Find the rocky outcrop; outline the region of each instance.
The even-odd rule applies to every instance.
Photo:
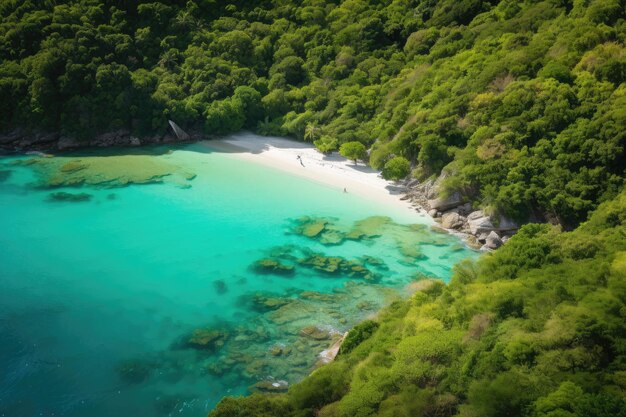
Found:
[[[449,212],[441,215],[441,227],[448,229],[458,229],[462,227],[465,223],[466,218],[462,216],[457,212]]]
[[[467,216],[467,220],[469,228],[471,234],[479,236],[483,233],[488,233],[494,229],[494,227],[489,216],[486,215],[482,210],[478,210],[471,213]]]
[[[456,192],[451,195],[447,197],[441,197],[433,199],[428,199],[428,204],[431,209],[435,209],[439,211],[445,211],[459,206],[463,204],[464,202],[460,193]]]
[[[169,121],[170,131],[164,134],[141,137],[133,135],[129,129],[120,129],[99,134],[88,140],[79,140],[73,137],[56,133],[29,131],[22,129],[16,129],[7,133],[0,133],[0,151],[16,152],[29,150],[48,151],[61,151],[87,147],[137,146],[149,144],[183,142],[193,140],[199,140],[204,137],[199,134],[189,134],[183,130],[173,121]]]
[[[503,242],[495,231],[491,231],[488,236],[487,236],[485,245],[490,249],[496,249],[502,246]]]
[[[441,185],[446,174],[442,174],[437,180],[429,180],[421,183],[415,179],[406,183],[407,190],[406,199],[410,200],[419,212],[422,208],[445,229],[452,231],[465,237],[465,241],[470,246],[484,250],[493,250],[505,243],[509,236],[513,235],[520,226],[514,221],[506,216],[491,216],[480,210],[473,210],[471,205],[464,196],[457,192],[445,197],[441,195]]]
[[[519,227],[519,225],[511,219],[504,216],[499,216],[496,221],[490,216],[485,214],[482,210],[478,210],[471,213],[467,216],[467,220],[469,227],[471,233],[478,236],[483,233],[489,234],[491,231],[504,232],[515,232]]]

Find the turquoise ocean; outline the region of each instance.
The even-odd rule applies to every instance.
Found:
[[[385,205],[259,164],[240,161],[237,156],[198,145],[101,151],[50,158],[34,155],[0,157],[0,416],[20,417],[41,416],[99,417],[122,416],[205,416],[223,396],[247,394],[254,385],[261,390],[281,389],[298,381],[320,363],[320,353],[349,328],[398,297],[407,297],[407,285],[426,276],[448,281],[455,262],[477,256],[454,237],[431,230],[428,220],[401,207]],[[148,161],[166,164],[148,181],[109,177],[99,182],[84,160],[115,161],[120,155],[140,153],[139,165]],[[274,261],[284,269],[258,268],[258,260]],[[338,271],[326,266],[338,259],[348,266]],[[370,218],[369,230],[347,236]],[[330,230],[332,239],[322,239],[319,229]],[[367,274],[352,274],[355,265],[366,269]]]

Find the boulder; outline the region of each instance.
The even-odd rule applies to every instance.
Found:
[[[457,212],[462,215],[467,215],[472,212],[472,207],[471,203],[468,202],[458,207]]]
[[[499,236],[495,231],[491,231],[487,237],[486,240],[486,246],[491,249],[496,249],[500,247],[503,243]]]
[[[228,335],[224,331],[207,328],[201,328],[193,331],[191,335],[186,338],[185,343],[186,347],[200,350],[211,351],[215,351],[223,346]]]
[[[316,340],[327,340],[331,339],[331,332],[327,330],[320,328],[316,326],[307,326],[300,331],[300,335],[306,337]]]
[[[471,234],[478,235],[482,233],[488,233],[495,229],[489,216],[485,215],[482,210],[478,210],[473,212],[468,215],[467,219]]]
[[[432,209],[428,211],[428,215],[434,218],[435,217],[437,216],[438,212],[436,209]]]
[[[462,227],[464,223],[462,216],[455,212],[450,212],[443,214],[441,222],[441,227],[448,229],[456,229]]]
[[[463,201],[461,196],[457,191],[451,195],[447,197],[442,197],[428,200],[428,204],[432,209],[436,209],[442,211],[448,210],[463,204]]]
[[[292,265],[288,265],[284,264],[277,260],[269,258],[265,258],[257,261],[252,265],[252,269],[258,274],[273,274],[277,275],[290,276],[295,273],[295,269]]]

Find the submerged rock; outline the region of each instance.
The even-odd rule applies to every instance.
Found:
[[[321,234],[329,223],[329,219],[310,217],[306,216],[296,220],[295,225],[292,229],[292,232],[310,238],[314,238]]]
[[[226,283],[222,280],[215,280],[213,283],[215,289],[217,294],[225,294],[228,290]]]
[[[201,328],[193,331],[191,335],[185,340],[185,346],[194,349],[210,351],[215,351],[223,346],[227,338],[228,334],[224,331],[208,328]]]
[[[278,297],[270,296],[266,296],[260,293],[256,293],[249,297],[244,297],[245,301],[248,301],[251,309],[260,312],[266,312],[278,309],[290,303],[290,300]]]
[[[364,266],[354,261],[350,261],[340,257],[329,257],[321,254],[314,253],[299,260],[299,264],[303,266],[328,275],[345,275],[351,278],[358,278],[368,280],[374,280],[378,278],[378,275],[374,273]]]
[[[389,268],[383,260],[379,258],[367,255],[365,255],[360,258],[364,264],[372,266],[380,270],[384,270],[385,271],[389,269]]]
[[[281,380],[264,380],[256,383],[248,388],[254,392],[275,392],[273,393],[282,392],[286,392],[289,386],[287,381]]]
[[[88,166],[89,165],[83,163],[79,160],[73,160],[64,164],[60,167],[60,171],[66,173],[73,173],[87,168]]]
[[[321,234],[319,241],[323,244],[326,245],[338,245],[342,243],[345,239],[345,234],[337,230],[328,230]]]
[[[37,186],[45,188],[68,186],[77,186],[88,185],[106,187],[120,187],[132,184],[146,184],[163,182],[165,177],[177,174],[185,180],[193,175],[170,163],[152,155],[138,154],[126,154],[122,155],[114,155],[82,156],[78,158],[65,157],[45,158],[33,158],[29,160],[23,161],[22,165],[30,165],[39,178]]]
[[[322,329],[316,326],[308,326],[300,330],[301,336],[310,338],[316,340],[328,340],[332,338],[332,333],[328,330]]]
[[[351,240],[372,239],[382,235],[386,226],[393,223],[390,217],[382,216],[372,216],[365,219],[361,220],[355,222],[351,230],[346,234],[345,238]]]
[[[86,193],[79,193],[75,194],[64,192],[55,192],[48,195],[47,201],[52,202],[83,202],[90,201],[93,195]]]
[[[286,265],[274,259],[269,258],[265,258],[255,262],[252,266],[252,268],[256,273],[261,274],[273,274],[277,275],[290,276],[294,274],[295,270],[294,266],[290,265]]]
[[[148,362],[140,360],[129,360],[121,363],[117,366],[116,370],[120,378],[125,382],[132,384],[138,384],[143,382],[150,377],[154,369],[154,365]]]
[[[284,345],[279,344],[271,347],[270,346],[269,353],[273,356],[286,356],[290,354],[292,350],[292,348]]]

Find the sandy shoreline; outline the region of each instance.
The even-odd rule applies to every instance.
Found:
[[[353,162],[347,160],[336,153],[329,155],[324,155],[317,151],[312,144],[276,137],[265,137],[246,132],[242,132],[222,139],[203,142],[207,147],[230,153],[239,159],[263,164],[342,190],[379,202],[409,211],[417,218],[421,218],[424,222],[431,223],[432,219],[422,211],[418,212],[409,201],[400,200],[404,193],[404,187],[395,184],[382,178],[379,172],[361,163],[355,166]]]

